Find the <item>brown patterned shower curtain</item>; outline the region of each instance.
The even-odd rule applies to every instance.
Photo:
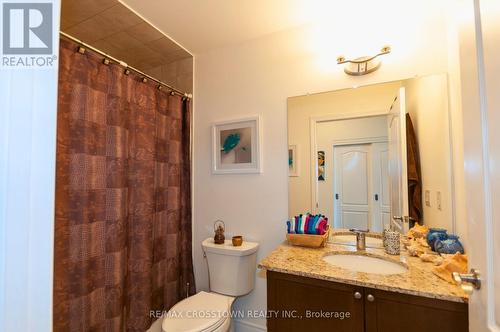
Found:
[[[104,65],[100,56],[91,52],[80,54],[75,43],[61,39],[60,55],[57,155],[55,243],[54,312],[54,332],[103,331],[146,331],[153,320],[149,313],[153,310],[167,310],[194,289],[191,249],[190,137],[190,116],[189,101],[160,90],[151,82],[143,83],[136,74],[126,75],[122,67],[115,65]]]

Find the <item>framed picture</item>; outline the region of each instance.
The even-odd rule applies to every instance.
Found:
[[[317,165],[318,169],[317,172],[318,177],[318,181],[324,181],[326,180],[325,165],[325,152],[323,151],[319,151],[317,152],[318,156],[318,161]]]
[[[262,169],[261,160],[261,141],[260,137],[261,133],[261,124],[260,115],[247,118],[214,123],[212,127],[212,139],[213,151],[212,170],[213,174],[255,173],[261,173]]]
[[[289,145],[288,154],[288,158],[289,176],[295,177],[299,176],[298,153],[298,146],[296,145]]]

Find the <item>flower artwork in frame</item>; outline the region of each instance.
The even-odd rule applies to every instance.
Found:
[[[325,151],[319,151],[317,152],[318,156],[318,170],[317,168],[318,181],[325,181],[326,177],[325,170]]]
[[[212,170],[213,174],[255,173],[262,173],[261,165],[260,116],[214,123],[212,127],[212,135],[213,155]]]
[[[299,176],[298,159],[298,146],[296,145],[289,145],[288,152],[288,162],[289,176],[295,177]]]

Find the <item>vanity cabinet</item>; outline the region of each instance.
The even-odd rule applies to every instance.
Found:
[[[267,327],[269,332],[299,332],[310,331],[318,332],[322,331],[349,332],[424,332],[428,331],[451,332],[468,331],[468,309],[466,304],[378,290],[364,287],[309,278],[271,271],[267,271],[267,292],[268,314]]]

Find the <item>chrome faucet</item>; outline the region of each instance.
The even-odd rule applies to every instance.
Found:
[[[349,231],[354,233],[355,235],[356,233],[356,249],[359,251],[364,251],[366,248],[366,233],[368,233],[370,231],[368,230],[350,229]]]

